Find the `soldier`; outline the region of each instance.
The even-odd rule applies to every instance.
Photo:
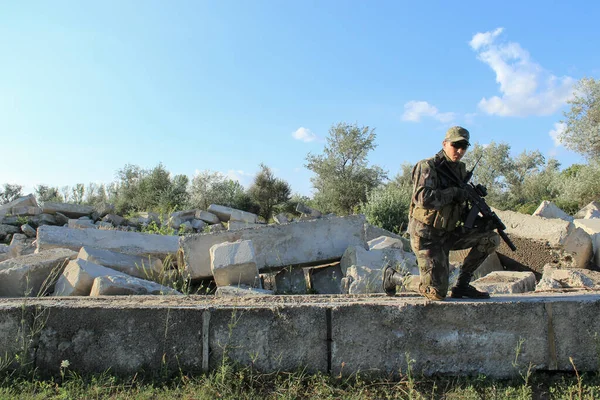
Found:
[[[433,157],[423,160],[416,164],[412,172],[413,194],[410,205],[408,230],[410,235],[412,248],[417,257],[420,273],[420,281],[419,290],[422,295],[431,300],[444,300],[447,295],[449,282],[449,251],[454,250],[472,248],[465,259],[460,271],[456,286],[452,288],[451,298],[489,298],[489,294],[478,290],[470,284],[473,274],[489,254],[493,253],[500,244],[500,236],[482,219],[470,230],[463,225],[466,208],[467,193],[439,172],[439,168],[450,168],[463,181],[467,174],[465,165],[461,160],[470,145],[469,141],[470,137],[469,132],[463,127],[455,126],[448,130],[442,143],[443,149]],[[383,277],[383,288],[387,295],[393,296],[396,292],[396,286],[402,283],[402,275],[390,266],[385,267]]]

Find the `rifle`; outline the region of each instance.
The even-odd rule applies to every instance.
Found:
[[[467,197],[471,205],[470,209],[464,224],[466,228],[473,228],[475,221],[479,214],[486,220],[490,220],[500,236],[512,251],[516,251],[516,247],[504,231],[507,228],[494,211],[492,211],[483,198],[487,195],[487,190],[484,185],[479,184],[475,185],[469,181],[472,176],[474,167],[467,174],[465,181],[462,181],[447,165],[445,160],[443,160],[438,171],[444,176],[467,193]]]

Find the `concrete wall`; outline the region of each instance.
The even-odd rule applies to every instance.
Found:
[[[409,359],[414,373],[462,375],[484,374],[491,377],[510,377],[526,370],[531,363],[533,369],[572,371],[571,356],[579,372],[598,370],[600,294],[579,295],[572,294],[559,296],[524,295],[495,297],[487,301],[459,301],[429,302],[420,297],[350,296],[278,296],[276,304],[273,297],[217,301],[206,296],[75,299],[70,298],[0,299],[0,348],[10,354],[19,353],[18,339],[24,329],[28,338],[34,331],[31,354],[41,375],[58,375],[61,360],[69,360],[71,370],[81,373],[100,373],[108,370],[119,375],[175,373],[191,373],[218,368],[225,356],[244,365],[252,365],[262,372],[305,370],[309,372],[321,371],[345,375],[354,373],[396,375],[407,370]],[[519,347],[518,367],[512,366]],[[41,326],[33,327],[34,321],[44,321]],[[23,316],[26,322],[23,329],[20,321]]]

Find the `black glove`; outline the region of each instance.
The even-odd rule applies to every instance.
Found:
[[[453,200],[457,202],[462,203],[467,199],[468,195],[466,190],[458,187],[456,187],[452,189],[454,189]]]

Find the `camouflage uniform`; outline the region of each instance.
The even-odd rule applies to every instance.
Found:
[[[420,271],[420,289],[423,294],[432,290],[436,297],[446,298],[448,292],[449,276],[449,251],[454,250],[472,248],[464,261],[459,278],[459,283],[467,285],[475,271],[490,253],[494,253],[500,242],[499,235],[484,225],[469,230],[462,225],[466,210],[464,191],[442,175],[437,172],[443,160],[463,181],[467,174],[465,164],[461,162],[452,162],[442,150],[433,157],[420,162],[413,168],[412,179],[414,185],[408,230],[411,238],[411,245],[416,255]]]

